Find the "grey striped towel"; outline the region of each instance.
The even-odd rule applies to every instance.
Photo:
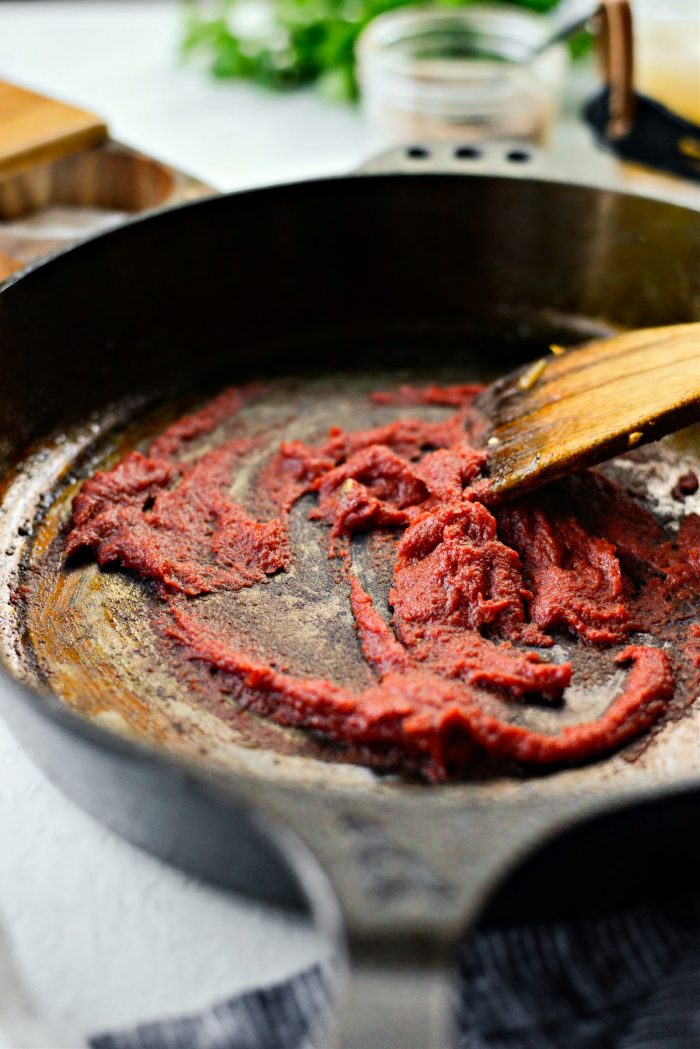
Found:
[[[616,914],[526,926],[477,930],[462,946],[460,960],[459,1049],[700,1049],[700,900],[684,900],[652,906],[639,906]],[[91,1039],[92,1049],[328,1049],[313,1036],[317,1015],[330,1007],[320,970],[311,970],[287,982],[221,1003],[199,1015],[146,1024],[129,1031],[99,1035]]]

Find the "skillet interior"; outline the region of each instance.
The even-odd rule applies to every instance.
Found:
[[[275,374],[352,366],[356,372],[380,357],[385,368],[448,361],[463,373],[479,360],[496,372],[543,350],[551,341],[569,342],[609,328],[679,322],[700,317],[700,217],[683,209],[601,191],[523,181],[429,176],[339,180],[222,198],[145,220],[97,239],[25,276],[0,294],[3,386],[0,402],[0,450],[4,467],[17,463],[30,443],[35,451],[11,478],[4,519],[5,581],[12,586],[33,529],[36,510],[47,510],[46,494],[65,481],[86,447],[137,405],[172,390],[182,392],[254,371]],[[635,767],[616,761],[549,779],[543,791],[610,785],[611,777],[647,774],[649,781],[695,776],[696,725],[686,718],[662,752]],[[252,776],[337,785],[337,766],[326,762],[294,767],[273,747],[273,761],[261,750],[248,751],[244,770]],[[5,658],[17,675],[26,674],[26,623],[4,604]],[[371,775],[351,769],[347,786],[371,795],[377,788]],[[101,716],[107,728],[123,729],[118,719]],[[503,784],[493,796],[503,800]]]
[[[91,557],[65,559],[64,547],[72,500],[84,477],[120,458],[128,448],[146,448],[151,434],[160,432],[176,406],[167,404],[138,416],[135,423],[97,435],[79,428],[69,435],[69,448],[86,441],[82,454],[66,462],[66,445],[44,449],[43,469],[61,475],[57,485],[43,493],[47,508],[31,525],[20,567],[15,606],[22,637],[14,649],[17,671],[34,686],[57,695],[81,715],[129,737],[144,740],[198,763],[271,775],[359,785],[367,780],[366,771],[352,767],[353,753],[313,732],[284,728],[237,705],[210,666],[192,661],[165,640],[163,603],[153,588],[126,571],[100,570]],[[281,667],[296,678],[323,677],[359,693],[376,680],[362,658],[345,586],[326,552],[326,525],[309,519],[312,497],[296,506],[291,521],[292,567],[251,588],[200,596],[193,605],[195,615],[254,658]],[[353,429],[381,424],[401,416],[407,410],[370,404],[372,390],[409,383],[487,381],[490,370],[477,353],[462,365],[326,374],[273,379],[219,436],[255,437],[254,447],[235,472],[232,491],[237,502],[264,520],[269,512],[259,485],[260,470],[276,454],[281,441],[322,439],[332,425]],[[573,661],[574,685],[566,691],[562,708],[487,699],[500,707],[500,716],[544,733],[600,717],[620,689],[625,676],[610,659],[564,635],[558,635],[554,659]],[[620,483],[633,488],[649,479],[660,499],[647,505],[673,520],[700,507],[700,494],[676,502],[670,494],[677,477],[700,466],[700,436],[688,431],[675,439],[634,453],[605,470]],[[359,533],[352,545],[353,566],[376,607],[389,617],[390,562],[385,545]],[[689,696],[679,687],[662,723],[623,750],[624,759],[644,763],[648,744],[657,752],[677,720],[686,719]],[[478,762],[463,772],[470,781],[523,775],[522,770]],[[444,418],[448,412],[435,406],[410,410],[428,419]],[[381,756],[367,752],[361,760],[382,769]],[[212,447],[214,436],[197,444],[197,455]]]

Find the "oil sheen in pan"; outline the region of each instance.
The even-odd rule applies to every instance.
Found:
[[[144,447],[164,426],[189,406],[181,402],[140,415],[136,420],[75,441],[81,448],[74,462],[66,464],[25,549],[20,581],[21,643],[15,646],[16,668],[32,682],[60,697],[81,714],[115,731],[219,767],[239,769],[263,764],[271,775],[307,777],[332,762],[339,782],[358,782],[372,773],[347,761],[343,748],[305,731],[284,728],[238,708],[209,678],[209,670],[163,647],[159,630],[160,601],[151,586],[120,570],[102,571],[90,560],[66,564],[62,551],[71,501],[84,477],[119,460],[128,449]],[[303,676],[322,676],[359,690],[371,683],[370,672],[362,659],[346,592],[321,542],[325,525],[308,520],[309,499],[303,499],[294,509],[291,523],[292,569],[239,592],[203,596],[207,617],[232,625],[251,655]],[[403,382],[466,382],[491,376],[435,371],[356,374],[274,381],[263,398],[246,406],[240,418],[246,434],[265,437],[232,481],[235,500],[256,511],[255,468],[277,450],[281,440],[317,441],[332,426],[356,429],[394,418],[406,410],[370,404],[369,392]],[[700,509],[700,496],[690,496],[681,504],[670,493],[678,475],[700,464],[700,438],[688,430],[656,446],[627,455],[605,468],[636,494],[665,522]],[[547,732],[600,716],[625,675],[603,671],[589,648],[561,639],[550,655],[555,659],[573,658],[575,684],[566,692],[563,706],[554,710],[532,704],[516,714],[524,725]],[[604,762],[609,766],[634,760],[637,765],[669,760],[675,750],[697,745],[697,712],[685,709],[681,720],[672,706],[669,716],[652,734]],[[359,539],[353,549],[354,565],[379,610],[387,610],[388,575],[372,555],[371,545]],[[444,417],[445,409],[426,406],[410,411],[432,420]],[[43,455],[65,457],[65,444]]]

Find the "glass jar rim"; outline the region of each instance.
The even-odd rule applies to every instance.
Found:
[[[435,57],[425,58],[405,53],[401,48],[435,31],[449,32],[453,28],[456,37],[463,31],[478,30],[495,41],[501,40],[519,44],[524,48],[523,58],[515,58],[492,50],[490,54],[497,57],[504,67],[524,68],[538,57],[533,52],[549,35],[551,20],[545,15],[494,4],[472,5],[462,8],[446,8],[420,4],[388,11],[372,20],[360,35],[355,47],[359,65],[374,61],[390,74],[415,76],[422,66],[429,67],[434,76],[439,67],[447,78],[459,75],[459,68],[467,69],[479,55],[479,50],[459,57]],[[563,45],[554,45],[561,50]]]

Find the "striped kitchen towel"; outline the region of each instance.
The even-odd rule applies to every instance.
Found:
[[[640,906],[608,916],[587,916],[571,921],[478,930],[463,943],[460,956],[459,1049],[700,1049],[700,900],[679,900],[651,906]],[[329,999],[320,970],[314,968],[282,984],[217,1004],[199,1015],[149,1023],[127,1031],[97,1035],[91,1039],[91,1049],[328,1049],[328,1027],[317,1020],[329,1011]],[[403,1049],[387,1043],[384,1049]]]

